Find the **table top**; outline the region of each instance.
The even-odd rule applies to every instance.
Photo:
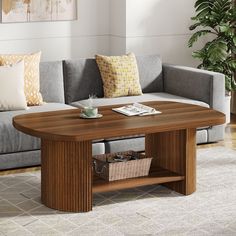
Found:
[[[104,115],[99,119],[79,119],[80,109],[73,109],[57,111],[34,113],[17,116],[13,118],[13,124],[15,128],[27,134],[41,138],[53,140],[74,141],[92,140],[115,137],[133,135],[145,134],[170,131],[190,128],[194,128],[225,124],[225,115],[222,113],[215,110],[194,105],[174,102],[161,101],[159,102],[149,102],[141,103],[150,106],[162,112],[161,114],[139,117],[141,116],[134,116],[130,117],[123,115],[111,110],[113,108],[122,106],[123,105],[108,106],[99,108],[99,113]]]

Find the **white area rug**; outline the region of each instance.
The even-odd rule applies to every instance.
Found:
[[[0,235],[12,235],[16,236],[39,235],[101,235],[105,236],[132,235],[171,235],[175,236],[180,235],[196,236],[213,235],[223,235],[236,236],[236,151],[222,147],[203,149],[198,150],[197,192],[189,196],[182,196],[163,187],[159,186],[152,186],[117,192],[108,193],[94,196],[94,211],[87,213],[74,214],[60,212],[46,208],[40,202],[40,172],[19,174],[0,177]]]

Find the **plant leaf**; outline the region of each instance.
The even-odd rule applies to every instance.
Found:
[[[188,47],[192,47],[195,42],[199,39],[199,37],[203,36],[209,33],[211,33],[211,30],[201,30],[199,31],[194,33],[191,37],[188,42]]]
[[[222,25],[219,25],[220,32],[226,32],[230,29],[230,25],[226,24]]]
[[[232,90],[236,91],[236,82],[234,78],[232,78],[231,81],[231,90]]]
[[[208,66],[207,69],[211,71],[222,73],[224,72],[224,67],[223,66],[219,64],[215,65],[212,64]]]
[[[232,82],[230,77],[226,76],[225,77],[225,88],[227,91],[231,91],[232,89]]]
[[[233,39],[234,46],[236,47],[236,36],[234,36]]]
[[[202,51],[196,51],[192,53],[192,56],[193,58],[202,59],[204,58],[204,55],[200,52]]]
[[[206,3],[210,5],[212,4],[213,0],[197,0],[194,6],[196,8],[202,4]]]
[[[227,43],[222,40],[216,40],[212,42],[208,49],[208,53],[209,61],[211,61],[213,63],[219,62],[223,62],[227,57],[228,55],[227,50],[228,48]]]
[[[197,27],[202,25],[202,23],[200,22],[198,22],[194,24],[189,27],[189,28],[191,31],[197,28]]]
[[[189,27],[190,30],[194,30],[198,27],[204,28],[193,34],[190,38],[188,42],[188,46],[192,47],[195,42],[201,37],[209,33],[214,33],[215,35],[214,39],[206,43],[204,47],[192,53],[192,57],[199,59],[202,63],[197,67],[204,69],[218,72],[222,73],[226,76],[225,83],[226,88],[229,92],[233,89],[236,89],[236,81],[232,79],[234,74],[236,70],[236,59],[231,55],[236,54],[236,5],[235,0],[196,0],[195,7],[196,15],[190,19],[192,19],[194,23]]]
[[[209,9],[204,9],[198,13],[197,16],[199,18],[203,18],[208,16],[209,14]]]
[[[202,10],[207,9],[210,11],[212,8],[213,4],[211,2],[204,0],[206,1],[204,1],[197,6],[196,8],[196,12],[198,12]]]
[[[227,63],[230,68],[230,70],[235,71],[236,71],[236,59],[231,58],[227,60]]]

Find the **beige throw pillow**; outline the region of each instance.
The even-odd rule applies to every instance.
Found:
[[[23,61],[11,66],[0,66],[0,111],[14,110],[18,110],[27,109],[27,105],[25,96],[24,91],[24,62]]]
[[[1,66],[14,64],[21,60],[24,60],[25,71],[24,74],[24,81],[25,85],[24,89],[27,102],[28,106],[40,105],[43,103],[42,94],[41,96],[40,89],[39,70],[39,66],[41,54],[41,52],[38,52],[38,53],[22,55],[20,54],[10,55],[0,55],[0,64]]]
[[[110,56],[96,55],[96,61],[98,65],[102,78],[103,82],[104,96],[107,97],[117,97],[124,96],[141,95],[142,92],[139,80],[139,75],[138,68],[135,55],[132,53],[126,55],[120,56]]]

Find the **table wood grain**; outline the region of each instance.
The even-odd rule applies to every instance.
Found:
[[[175,191],[185,195],[192,194],[196,189],[196,128],[225,124],[225,115],[217,111],[199,106],[181,103],[162,101],[164,102],[148,102],[143,104],[153,107],[163,113],[157,115],[140,117],[136,116],[132,117],[128,117],[111,110],[122,105],[103,107],[99,108],[99,113],[103,114],[102,119],[79,119],[80,109],[74,109],[50,112],[35,113],[24,115],[20,115],[13,118],[13,124],[15,128],[27,134],[41,138],[41,156],[42,168],[41,166],[42,202],[48,207],[64,211],[79,212],[84,212],[92,210],[92,193],[119,190],[121,189],[154,184],[164,184]],[[131,179],[108,182],[93,176],[92,161],[92,141],[98,139],[102,139],[114,137],[136,135],[139,134],[145,135],[145,151],[147,156],[153,157],[149,176]]]
[[[99,113],[103,114],[103,117],[99,119],[79,119],[80,109],[75,109],[49,112],[35,113],[13,117],[13,124],[15,128],[27,134],[42,138],[67,141],[74,141],[91,140],[115,137],[160,132],[190,128],[195,128],[207,126],[219,125],[225,123],[225,116],[223,113],[210,109],[194,105],[172,102],[148,102],[143,104],[150,106],[162,112],[161,114],[150,116],[140,117],[138,116],[128,117],[111,110],[114,107],[119,107],[122,105],[103,107],[99,108]]]

